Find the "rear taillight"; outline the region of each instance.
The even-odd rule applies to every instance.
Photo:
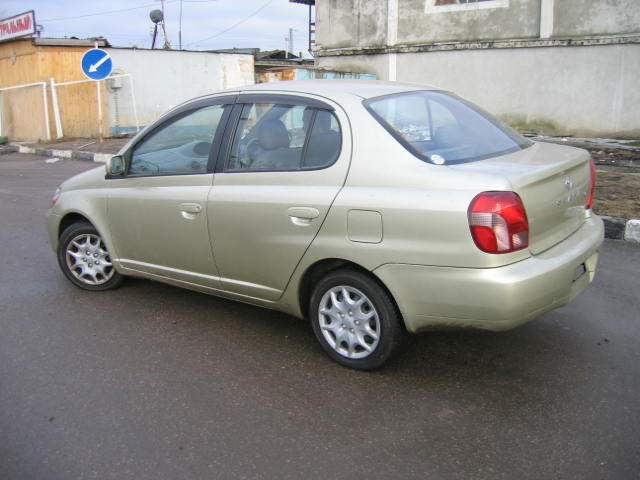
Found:
[[[519,196],[513,192],[483,192],[475,197],[468,208],[468,217],[472,238],[479,249],[488,253],[506,253],[526,248],[529,240],[529,227],[525,209]]]
[[[593,197],[595,188],[596,178],[596,170],[595,165],[592,159],[590,159],[590,190],[587,199],[585,207],[586,209],[590,209],[592,205]]]

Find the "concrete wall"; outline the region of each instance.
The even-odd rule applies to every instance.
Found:
[[[317,65],[322,68],[371,73],[382,79],[423,83],[455,91],[502,117],[520,129],[549,134],[640,138],[640,90],[637,85],[640,74],[640,0],[492,0],[461,4],[439,0],[330,0],[317,3]]]
[[[537,36],[539,31],[540,8],[539,0],[494,0],[495,2],[485,2],[488,6],[499,5],[495,8],[478,8],[476,4],[456,5],[451,10],[448,6],[429,8],[435,0],[331,0],[317,3],[317,44],[320,49],[328,48],[357,47],[367,48],[392,44],[409,44],[453,40],[509,38],[514,37],[520,38]]]
[[[483,1],[477,4],[457,5],[450,10],[443,6],[428,8],[433,0],[398,0],[398,44],[458,40],[470,40],[516,38],[524,38],[538,36],[539,30],[540,11],[539,0],[513,0],[502,2],[484,2],[487,6],[498,5],[492,8],[481,8]]]
[[[316,25],[323,27],[316,29],[316,43],[319,48],[333,48],[359,46],[385,45],[387,41],[387,5],[386,0],[379,1],[361,0],[326,0],[316,2]]]
[[[640,0],[593,0],[589,1],[583,0],[555,0],[554,5],[554,24],[553,35],[558,36],[597,35],[617,34],[640,33]]]
[[[455,92],[502,118],[519,129],[554,135],[597,136],[624,138],[640,138],[640,90],[637,85],[640,74],[640,44],[585,47],[564,47],[470,50],[395,54],[398,80],[425,84]],[[390,59],[388,55],[324,57],[319,59],[320,67],[336,69],[347,68],[357,64],[384,79],[388,79]]]
[[[492,0],[464,4],[438,5],[436,0],[328,0],[316,3],[317,45],[319,49],[384,47],[389,45],[418,44],[447,41],[463,41],[497,39],[576,36],[638,33],[640,29],[640,0]],[[552,27],[548,35],[542,34],[546,27],[545,22],[550,22]]]
[[[171,108],[192,98],[220,90],[254,83],[253,55],[226,54],[180,51],[123,49],[111,48],[107,50],[112,58],[114,69],[112,74],[129,74],[133,79],[139,126],[147,125]],[[107,80],[108,125],[110,134],[122,133],[134,130],[136,124],[132,104],[131,87],[129,77],[116,80]]]
[[[355,73],[342,71],[319,70],[314,68],[294,67],[277,67],[267,70],[260,71],[256,73],[258,83],[263,83],[293,80],[328,79],[352,79],[373,80],[377,79],[375,75],[363,73]]]
[[[251,54],[218,54],[220,65],[220,85],[217,89],[222,89],[233,88],[241,86],[253,84],[255,81],[254,56]]]

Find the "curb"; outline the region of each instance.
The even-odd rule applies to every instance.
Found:
[[[603,220],[605,229],[605,238],[621,240],[640,243],[640,220],[636,219],[632,219],[628,220],[623,218],[600,215],[600,218]]]
[[[69,150],[45,149],[29,147],[19,144],[11,143],[5,147],[7,151],[21,153],[60,158],[77,160],[90,161],[100,163],[105,163],[114,155],[110,154],[100,153]]]
[[[14,152],[69,159],[106,163],[114,155],[110,154],[67,150],[43,149],[28,147],[13,143],[11,143],[4,148],[9,151]],[[616,217],[600,215],[604,223],[605,231],[605,238],[640,243],[640,219],[627,219]]]

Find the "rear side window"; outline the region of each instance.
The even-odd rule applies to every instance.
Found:
[[[273,103],[249,103],[243,105],[235,130],[231,150],[226,169],[228,171],[285,171],[322,168],[333,164],[339,155],[341,146],[341,131],[337,118],[330,111],[315,107],[303,105],[288,105]]]
[[[483,159],[512,152],[529,147],[532,143],[510,127],[491,115],[457,97],[442,92],[428,91],[419,91],[373,98],[364,102],[365,106],[373,115],[402,145],[419,158],[434,164],[444,164],[461,163]]]
[[[309,132],[303,165],[303,167],[314,168],[322,167],[332,164],[337,158],[340,151],[341,141],[340,127],[336,118],[333,114],[325,110],[308,109],[307,111],[309,126],[308,125]]]

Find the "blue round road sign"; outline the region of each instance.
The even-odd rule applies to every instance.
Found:
[[[89,78],[95,80],[102,80],[110,75],[113,66],[111,57],[106,51],[95,48],[87,51],[83,54],[81,61],[81,67],[84,74]]]

